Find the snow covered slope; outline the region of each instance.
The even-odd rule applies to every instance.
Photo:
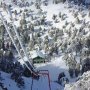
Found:
[[[90,90],[90,71],[89,71],[85,73],[80,77],[79,76],[79,80],[75,83],[69,84],[66,85],[64,90]]]
[[[49,90],[48,80],[47,77],[43,76],[45,77],[42,76],[42,78],[41,76],[39,80],[33,80],[33,85],[32,82],[32,78],[27,78],[23,77],[23,78],[25,82],[25,86],[21,88],[18,87],[16,82],[10,78],[10,74],[9,74],[2,72],[1,73],[2,80],[0,80],[4,85],[6,87],[7,87],[8,90],[31,90],[31,87],[32,87],[32,90]],[[52,88],[51,86],[52,90],[57,90],[59,87],[61,90],[61,86],[59,84],[52,82],[51,84]],[[32,86],[31,86],[31,85],[32,85]]]
[[[57,4],[56,5],[51,3],[53,1],[51,0],[49,1],[49,5],[47,6],[45,6],[41,5],[42,9],[42,10],[47,12],[47,16],[46,17],[47,21],[51,21],[53,25],[54,26],[60,29],[62,29],[63,25],[65,25],[65,23],[66,21],[71,22],[75,22],[75,18],[73,16],[73,12],[75,9],[75,12],[79,10],[77,9],[80,7],[72,5],[70,6],[73,7],[69,9],[68,7],[68,3],[62,4],[63,3]],[[68,77],[70,81],[70,83],[76,80],[74,79],[76,78],[72,79],[69,76],[68,70],[68,66],[66,66],[65,62],[62,58],[63,54],[61,52],[60,56],[56,57],[53,57],[51,61],[52,62],[50,62],[43,64],[39,64],[39,65],[37,64],[35,65],[37,69],[38,70],[42,69],[43,70],[49,70],[51,82],[51,86],[52,90],[62,90],[65,88],[61,86],[58,84],[54,82],[57,81],[59,73],[64,72],[65,72],[66,77]],[[47,77],[42,77],[44,76],[40,77],[39,81],[34,80],[33,83],[33,87],[32,87],[33,89],[31,90],[48,90],[48,84]],[[10,74],[2,73],[2,76],[5,80],[2,81],[6,86],[9,90],[19,90],[21,89],[17,87],[16,83],[12,80],[10,78]],[[84,7],[84,11],[79,13],[78,17],[79,17],[82,22],[85,19],[87,23],[89,21],[90,17],[88,17],[88,9],[87,11]],[[32,80],[31,78],[27,78],[23,77],[25,82],[25,88],[22,89],[25,90],[29,90],[31,87]],[[59,12],[63,13],[61,14],[66,14],[67,17],[66,20],[62,20],[58,17]],[[9,16],[8,14],[1,9],[0,9],[2,12],[5,18],[5,20],[6,18],[8,22],[10,21]],[[56,14],[59,21],[59,23],[55,23],[53,19],[52,18],[53,14]],[[19,11],[20,11],[20,9],[24,10],[24,8],[15,7],[12,9]],[[21,16],[17,15],[18,21],[15,22],[16,25],[19,26],[19,20],[20,18],[19,17]],[[36,12],[35,13],[37,12],[34,6],[29,7]],[[79,24],[75,24],[75,27],[78,28],[82,25],[81,24],[77,25]],[[82,13],[86,14],[84,18],[82,16],[81,18],[82,14]],[[66,36],[67,39],[67,35],[65,33],[63,39],[64,40]],[[66,28],[66,29],[70,27],[70,23]],[[70,89],[66,87],[65,90],[69,90]],[[90,31],[89,30],[85,28],[86,31]],[[81,90],[83,89],[78,89]],[[48,34],[47,32],[46,34]],[[88,34],[90,34],[89,32]],[[8,3],[8,0],[7,1]],[[73,29],[72,30],[73,32]]]

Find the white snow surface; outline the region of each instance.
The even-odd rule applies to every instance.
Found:
[[[90,90],[90,71],[87,71],[87,72],[82,75],[83,76],[80,76],[78,81],[74,83],[70,84],[66,84],[65,88],[63,89],[66,90]]]
[[[31,90],[32,80],[32,78],[27,78],[23,77],[25,84],[24,88],[20,88],[18,87],[16,82],[10,78],[10,74],[9,74],[2,72],[1,73],[1,77],[3,78],[2,83],[3,83],[5,87],[7,87],[8,90]],[[33,83],[32,90],[49,90],[49,85],[48,80],[46,76],[41,76],[39,80],[33,80]],[[51,87],[52,85],[51,89],[54,90],[56,90],[58,87],[60,89],[64,87],[62,87],[56,83],[52,82],[51,83]]]
[[[53,58],[52,58],[51,62],[43,64],[37,64],[34,66],[38,69],[36,70],[49,70],[51,85],[52,90],[62,90],[65,88],[61,86],[58,84],[54,82],[57,81],[58,76],[60,72],[64,71],[66,76],[69,78],[70,82],[72,82],[76,80],[74,79],[70,79],[68,71],[68,68],[65,63],[62,59],[62,56],[57,57]],[[68,12],[70,11],[66,8],[68,6],[67,2],[66,4],[59,3],[61,4],[53,5],[51,2],[51,0],[48,2],[50,2],[48,6],[42,6],[43,11],[47,11],[47,15],[46,19],[50,21],[52,21],[52,16],[53,14],[57,14],[61,11],[63,13],[68,14],[69,17],[67,19],[68,22],[72,22],[70,21],[74,22],[75,20],[72,15],[73,14]],[[8,89],[9,90],[30,90],[31,86],[32,78],[27,78],[23,77],[25,82],[25,88],[23,89],[18,88],[15,82],[13,82],[15,81],[10,79],[10,74],[4,73],[2,72],[1,76],[6,80],[4,80],[2,81]],[[48,88],[48,84],[47,77],[45,76],[41,76],[43,77],[40,77],[39,81],[34,80],[33,87],[33,89],[31,90],[49,90]],[[60,19],[60,23],[54,23],[53,21],[53,26],[55,26],[59,28],[63,28],[62,27],[65,23],[65,21],[61,21]],[[4,18],[8,20],[8,22],[10,21],[9,16],[6,12],[2,12],[4,16]],[[64,89],[67,90],[84,90],[82,89],[74,89],[66,88]],[[15,25],[19,26],[19,20],[17,21],[15,21]],[[18,7],[14,7],[14,11],[15,9],[19,11],[21,9]],[[72,10],[78,8],[78,6],[73,6]],[[87,19],[85,20],[89,21],[89,19],[87,15],[84,19]],[[81,25],[76,25],[77,28],[81,27],[79,26]],[[6,0],[6,2],[10,3],[9,0]],[[83,11],[86,13],[87,13],[87,10]],[[0,11],[4,11],[1,9],[0,7]],[[34,9],[33,5],[31,8]],[[20,19],[18,15],[17,17]],[[80,14],[79,17],[81,17]],[[69,28],[68,26],[67,28]],[[22,9],[23,11],[23,8]]]

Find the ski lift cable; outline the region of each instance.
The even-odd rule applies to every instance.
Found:
[[[15,32],[20,44],[25,56],[28,60],[29,63],[32,67],[32,63],[31,63],[28,55],[24,47],[23,46],[19,36],[16,28],[15,25],[12,24]]]
[[[44,73],[37,72],[37,74],[33,68],[33,65],[32,67],[30,63],[30,65],[32,68],[32,69],[29,67],[25,61],[20,53],[19,49],[18,49],[16,44],[13,38],[9,29],[6,24],[6,22],[5,22],[3,17],[0,11],[1,19],[2,21],[8,34],[9,34],[9,36],[11,39],[19,55],[24,62],[25,65],[33,75],[39,76],[43,75],[47,75],[48,76],[49,84],[49,89],[51,90],[50,82],[49,78],[50,80],[49,74],[47,73],[42,72]],[[27,55],[24,50],[24,47],[23,47],[20,39],[17,31],[15,26],[13,24],[13,27],[15,31],[17,37],[19,41],[19,43],[22,45],[20,45],[24,52],[25,56],[27,56]],[[12,21],[12,23],[13,23],[13,22]],[[28,59],[28,58],[27,57],[27,59]]]
[[[15,25],[14,24],[14,19],[13,19],[11,11],[9,11],[10,13],[11,18],[12,16],[12,24],[16,34],[18,38],[20,44],[23,50],[25,55],[27,58],[30,65],[32,65],[32,58],[31,60],[31,62],[28,55],[24,47],[23,46],[18,33]],[[31,55],[29,56],[31,57]]]
[[[31,65],[33,69],[32,62],[33,61],[30,61],[29,57],[24,47],[23,46],[23,45],[21,41],[18,33],[15,25],[14,24],[14,19],[13,19],[11,11],[8,9],[8,13],[9,11],[10,16],[12,19],[12,25],[18,39],[20,45],[23,51],[26,58],[27,58],[30,65],[30,67]]]
[[[9,36],[11,39],[19,55],[24,62],[25,66],[29,69],[30,72],[37,76],[40,75],[40,76],[45,75],[49,76],[48,77],[49,83],[49,90],[51,90],[50,82],[50,78],[48,73],[36,73],[32,70],[30,68],[26,63],[20,53],[18,48],[17,47],[17,46],[9,30],[7,26],[5,21],[4,20],[2,15],[0,11],[0,13],[1,17],[6,30],[9,35]],[[41,71],[43,71],[42,69]],[[32,76],[32,78],[33,78],[33,77]]]
[[[18,48],[17,47],[13,38],[11,35],[11,34],[7,26],[5,21],[4,20],[3,16],[2,15],[0,11],[1,19],[2,21],[8,34],[9,34],[9,36],[11,39],[19,55],[24,62],[25,66],[29,69],[29,71],[35,75],[37,75],[34,71],[33,72],[29,66],[28,66],[23,58],[20,53]]]

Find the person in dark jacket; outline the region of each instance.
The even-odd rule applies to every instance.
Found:
[[[62,83],[61,80],[64,76],[65,78],[65,76],[64,72],[61,72],[58,77],[58,83],[61,84]]]

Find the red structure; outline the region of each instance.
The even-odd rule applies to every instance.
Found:
[[[40,71],[36,74],[34,75],[33,73],[32,80],[31,90],[32,90],[33,80],[34,78],[33,77],[37,76],[35,75],[40,76],[47,76],[48,78],[48,80],[49,90],[51,90],[50,78],[49,71],[47,70],[38,70]]]

